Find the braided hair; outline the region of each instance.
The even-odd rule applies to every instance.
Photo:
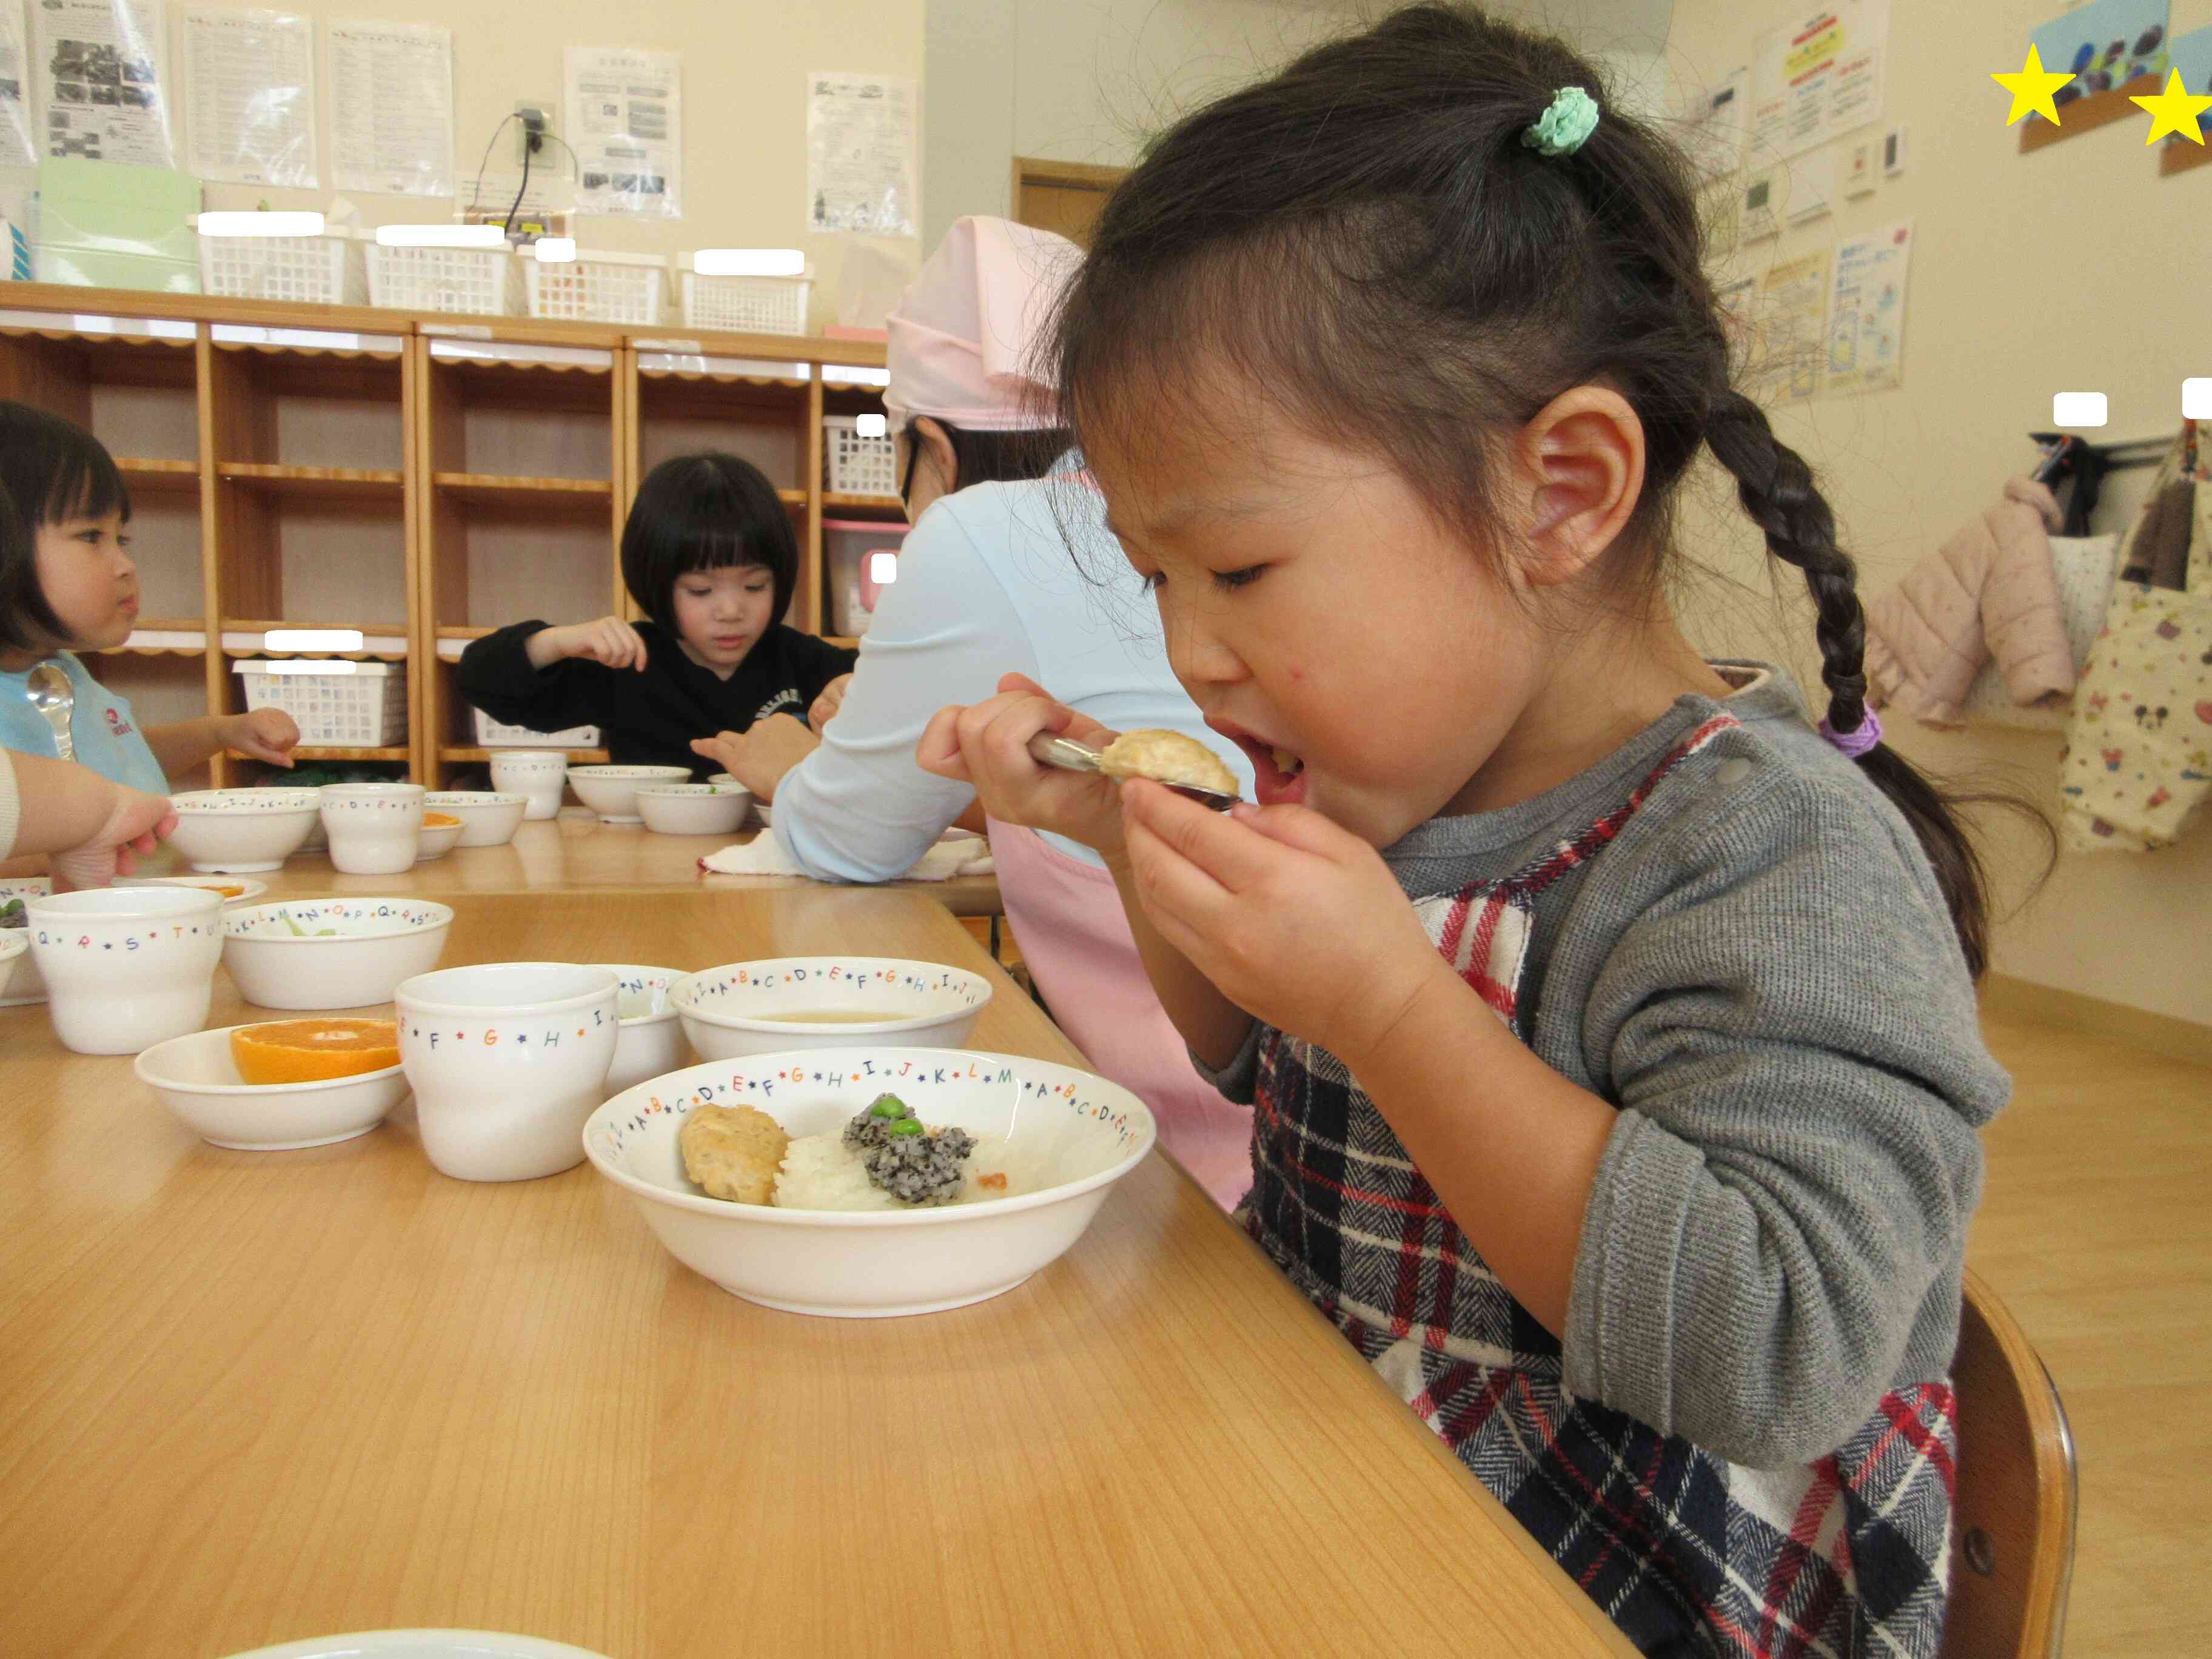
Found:
[[[1866,720],[1865,625],[1852,562],[1806,461],[1777,438],[1762,410],[1732,385],[1728,338],[1705,264],[1690,167],[1668,139],[1610,106],[1596,69],[1557,39],[1488,17],[1473,6],[1431,3],[1400,9],[1364,32],[1309,50],[1273,76],[1198,109],[1158,137],[1103,210],[1087,258],[1062,297],[1053,346],[1060,410],[1086,452],[1140,452],[1162,416],[1206,422],[1215,368],[1259,386],[1318,438],[1386,454],[1438,514],[1492,556],[1493,434],[1525,423],[1568,388],[1599,382],[1617,389],[1636,411],[1646,438],[1645,481],[1608,577],[1649,588],[1659,581],[1677,485],[1703,451],[1728,470],[1773,556],[1802,572],[1814,605],[1829,730],[1855,733]],[[1950,801],[1895,752],[1876,744],[1857,763],[1910,821],[1935,870],[1972,972],[1986,962],[1986,879]],[[1521,137],[1570,85],[1597,94],[1604,117],[1572,154],[1542,155]]]

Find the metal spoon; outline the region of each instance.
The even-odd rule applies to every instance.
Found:
[[[75,759],[71,723],[74,697],[73,689],[64,672],[51,663],[40,663],[27,675],[28,694],[32,705],[46,720],[53,732],[58,756],[65,762]]]
[[[1042,764],[1071,771],[1099,773],[1100,752],[1074,740],[1049,732],[1039,732],[1027,745],[1031,757]],[[1226,811],[1240,801],[1240,796],[1182,784],[1167,783],[1163,786],[1216,811]]]

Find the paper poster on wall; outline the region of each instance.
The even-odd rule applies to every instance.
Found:
[[[1683,143],[1702,179],[1733,174],[1741,167],[1749,132],[1751,71],[1747,64],[1733,70],[1717,85],[1706,93],[1686,124]]]
[[[915,81],[898,77],[817,71],[808,76],[808,158],[806,227],[809,232],[911,237],[918,236],[916,94]]]
[[[2212,25],[2173,38],[2170,48],[2171,70],[2181,75],[2186,91],[2194,96],[2212,93]],[[2170,173],[2212,162],[2212,143],[2192,143],[2182,134],[2168,134],[2163,141],[2160,155],[2160,173]],[[2200,135],[2212,141],[2212,111],[2207,111],[2197,118]]]
[[[1756,328],[1758,296],[1756,277],[1746,276],[1719,283],[1715,289],[1716,306],[1724,337],[1727,341],[1732,376],[1744,374],[1757,356]]]
[[[1835,251],[1827,334],[1826,390],[1836,392],[1868,391],[1896,386],[1901,381],[1901,351],[1911,234],[1909,220],[1838,244]]]
[[[455,194],[454,168],[453,59],[451,31],[432,26],[350,20],[328,25],[332,172],[337,190],[400,195],[450,197]]]
[[[1780,197],[1786,185],[1780,167],[1768,167],[1753,173],[1744,182],[1740,219],[1740,239],[1747,243],[1778,235],[1780,226]]]
[[[40,94],[46,112],[46,155],[161,167],[173,167],[175,157],[167,97],[166,20],[161,0],[35,0],[33,42]]]
[[[1789,25],[1762,36],[1755,46],[1753,69],[1752,155],[1755,163],[1787,160],[1876,119],[1881,115],[1889,0],[1841,0],[1836,4],[1796,15]]]
[[[576,153],[579,174],[577,210],[585,214],[681,217],[681,112],[680,62],[677,54],[617,48],[569,48],[566,52],[568,139]]]
[[[1825,247],[1774,265],[1761,277],[1756,324],[1759,352],[1753,375],[1765,399],[1792,404],[1810,398],[1819,392],[1832,251]]]
[[[2131,118],[2138,112],[2128,100],[2130,92],[2148,94],[2162,88],[2167,71],[2168,0],[2093,0],[2036,28],[2030,37],[2045,71],[2069,71],[2074,78],[2052,94],[2059,120],[2057,132],[2039,114],[2025,116],[2023,125],[2045,141],[2090,130],[2113,118]]]
[[[207,180],[292,188],[317,188],[313,36],[308,19],[273,11],[190,8],[182,12],[180,86],[187,117],[189,171]]]
[[[1743,210],[1741,182],[1735,178],[1723,178],[1707,182],[1698,193],[1698,217],[1705,234],[1705,255],[1710,264],[1726,260],[1735,252],[1741,238]]]
[[[1788,166],[1788,198],[1784,216],[1791,227],[1805,223],[1832,210],[1837,185],[1837,157],[1831,152],[1802,157]]]
[[[29,63],[21,16],[15,0],[0,0],[0,168],[27,168],[36,165],[37,155],[33,146],[29,98]]]

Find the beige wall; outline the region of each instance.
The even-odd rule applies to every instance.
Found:
[[[583,245],[667,255],[709,246],[801,246],[816,265],[813,325],[833,319],[838,276],[851,237],[805,235],[805,75],[826,68],[921,76],[923,0],[632,0],[614,8],[585,0],[288,0],[283,9],[307,16],[437,23],[453,30],[455,58],[456,167],[464,180],[472,178],[494,126],[521,99],[546,103],[565,136],[563,48],[568,46],[629,46],[681,53],[684,80],[684,216],[680,221],[591,216],[576,222]],[[334,192],[270,191],[213,184],[204,192],[207,206],[329,208]],[[366,224],[450,217],[453,204],[440,198],[354,197]],[[329,178],[327,80],[319,27],[317,41],[322,176]],[[491,171],[513,173],[516,167],[511,128],[492,154]],[[176,65],[175,0],[172,0],[172,69]]]
[[[2212,218],[2212,168],[2160,179],[2143,117],[2021,155],[1990,71],[2019,65],[2030,30],[2060,9],[2049,0],[1948,0],[1943,5],[1893,5],[1885,121],[1909,125],[1909,173],[1824,219],[1764,245],[1750,268],[1905,216],[1915,223],[1902,388],[1860,397],[1823,398],[1781,414],[1778,428],[1821,470],[1870,593],[1887,586],[2033,460],[2027,431],[2048,428],[2053,392],[2106,391],[2116,439],[2177,429],[2182,377],[2212,374],[2212,326],[2204,312],[2206,225]],[[2041,896],[2001,927],[1995,964],[1999,972],[2194,1022],[2212,1024],[2212,822],[2200,822],[2182,847],[2154,857],[2067,855]],[[1946,772],[2004,769],[2054,812],[2057,737],[1982,726],[1948,737],[1899,720],[1894,742],[1916,761]],[[1729,0],[1676,0],[1668,57],[1675,88],[1695,88],[1745,61],[1754,14]],[[1724,498],[1685,520],[1687,550],[1741,579],[1763,580],[1757,538]],[[1771,650],[1778,634],[1758,613],[1709,587],[1692,611],[1701,641],[1715,647]],[[2024,837],[2006,832],[1991,842],[2002,889],[2017,904],[2036,862]],[[2212,0],[2173,0],[2174,33],[2212,23]],[[1800,611],[1784,635],[1802,672],[1810,650],[1810,620]],[[2118,486],[2118,509],[2140,499],[2142,473]],[[2100,510],[2099,529],[2121,528],[2124,512]]]

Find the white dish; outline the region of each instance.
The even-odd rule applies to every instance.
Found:
[[[634,799],[639,787],[685,781],[691,776],[690,769],[679,766],[602,764],[569,767],[567,780],[580,799],[606,823],[631,823],[642,822]]]
[[[610,1095],[678,1068],[690,1058],[690,1050],[668,993],[672,984],[685,975],[677,969],[632,964],[600,964],[616,975],[617,982],[618,1036],[614,1059],[602,1090]]]
[[[751,799],[750,816],[751,822],[763,828],[770,827],[772,823],[770,805],[754,796]],[[731,774],[724,773],[711,775],[708,781],[711,784],[740,788],[744,787]]]
[[[617,1094],[592,1115],[583,1137],[593,1168],[635,1197],[653,1232],[678,1259],[736,1296],[781,1310],[854,1318],[931,1312],[980,1301],[1012,1289],[1066,1251],[1083,1233],[1114,1182],[1144,1158],[1156,1138],[1152,1115],[1133,1093],[1085,1072],[1013,1056],[866,1044],[707,1062]],[[884,1214],[779,1209],[709,1199],[684,1175],[678,1132],[690,1110],[701,1103],[751,1105],[773,1115],[795,1137],[834,1130],[889,1089],[927,1123],[1006,1137],[1010,1152],[1053,1183],[1010,1198]]]
[[[416,975],[395,991],[402,1063],[416,1098],[416,1117],[426,1153],[439,1171],[457,1179],[497,1182],[532,1179],[559,1173],[582,1161],[579,1131],[602,1101],[618,1036],[617,977],[606,968],[549,963],[501,963],[458,968]]]
[[[295,1084],[253,1085],[240,1079],[230,1048],[231,1027],[193,1033],[155,1045],[137,1055],[133,1069],[188,1128],[216,1146],[242,1151],[290,1150],[331,1144],[367,1133],[380,1124],[408,1091],[399,1065],[343,1078]]]
[[[520,793],[453,792],[434,792],[425,796],[425,810],[443,812],[463,820],[458,845],[469,848],[501,845],[510,842],[530,806],[532,798]]]
[[[305,1639],[231,1656],[231,1659],[606,1659],[605,1656],[569,1645],[532,1637],[485,1632],[422,1629],[363,1632]]]
[[[118,878],[112,885],[119,887],[165,886],[196,888],[223,893],[222,908],[226,913],[253,902],[268,889],[268,883],[243,877],[216,875]],[[232,888],[240,890],[234,895],[223,891]]]
[[[451,851],[464,833],[465,823],[459,823],[450,825],[435,826],[425,824],[418,833],[416,857],[416,863],[434,860]],[[439,810],[426,808],[426,811]]]
[[[690,1041],[702,1059],[716,1060],[778,1051],[852,1046],[864,1042],[928,1048],[957,1048],[966,1042],[994,990],[981,975],[936,963],[892,958],[824,957],[740,962],[701,970],[678,981],[669,994]],[[792,1014],[878,1010],[890,1011],[894,1017],[880,1020],[831,1022],[791,1018]]]
[[[316,821],[319,794],[315,789],[274,787],[185,792],[169,798],[179,821],[170,839],[197,871],[215,873],[267,872],[281,868],[285,859],[301,847]]]
[[[255,1006],[274,1009],[311,1011],[368,1006],[390,1001],[401,981],[434,968],[442,951],[455,913],[446,904],[415,898],[369,896],[282,901],[236,911],[223,918],[222,957],[242,996]]]
[[[59,1040],[75,1052],[91,1054],[131,1054],[202,1027],[210,1006],[214,969],[222,952],[221,896],[212,892],[180,887],[99,889],[27,898],[30,945],[48,991],[50,1016]]]
[[[0,964],[0,1008],[35,1004],[46,1000],[46,987],[33,956],[29,951],[27,929],[4,929],[0,935],[13,933],[25,941],[26,949],[9,962]],[[28,899],[51,893],[50,878],[36,877],[0,880],[0,904],[11,898]]]
[[[744,823],[752,799],[750,792],[737,785],[684,783],[641,787],[635,791],[635,803],[648,831],[675,835],[725,835],[735,832]]]

